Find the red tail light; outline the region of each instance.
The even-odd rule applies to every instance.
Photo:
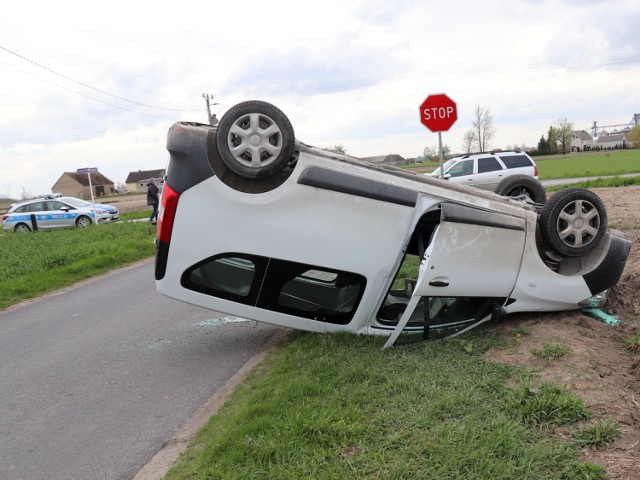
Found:
[[[170,186],[165,183],[161,197],[161,206],[158,217],[157,237],[160,241],[168,243],[170,242],[175,215],[176,213],[179,196]]]
[[[538,170],[537,165],[534,165],[534,176],[538,177],[539,176],[538,174]]]

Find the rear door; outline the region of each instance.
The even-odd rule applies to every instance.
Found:
[[[485,157],[481,157],[477,159],[477,173],[475,176],[475,186],[485,190],[493,191],[499,182],[506,176],[504,167],[498,159],[494,156],[487,156]]]

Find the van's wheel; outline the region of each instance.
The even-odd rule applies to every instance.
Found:
[[[500,181],[493,192],[500,195],[523,200],[529,200],[535,203],[542,204],[546,203],[546,193],[544,188],[540,182],[536,179],[526,175],[519,174],[507,177]]]
[[[266,102],[258,101],[246,101],[236,105],[224,114],[217,127],[216,144],[221,160],[232,171],[245,178],[263,178],[272,176],[279,172],[293,159],[295,139],[293,127],[284,113],[276,107]]]
[[[20,223],[15,226],[14,231],[20,233],[26,233],[31,232],[31,228],[26,224],[22,223]]]
[[[578,188],[570,188],[556,192],[542,209],[539,220],[542,236],[546,244],[557,253],[565,257],[578,257],[587,254],[595,249],[606,232],[608,219],[605,206],[601,199],[592,191]]]
[[[89,217],[83,215],[83,216],[78,217],[76,221],[76,226],[79,228],[84,228],[89,226],[93,223]]]

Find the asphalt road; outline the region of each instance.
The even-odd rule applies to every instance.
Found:
[[[164,298],[155,293],[152,263],[148,262],[85,283],[69,290],[0,313],[0,479],[23,480],[130,479],[203,403],[278,331],[277,327],[234,319]]]

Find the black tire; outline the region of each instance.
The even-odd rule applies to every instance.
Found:
[[[26,224],[24,223],[18,223],[14,228],[14,232],[20,233],[24,233],[31,232],[31,228]]]
[[[496,187],[494,192],[500,195],[515,198],[520,198],[529,199],[535,203],[542,204],[546,203],[546,191],[540,182],[535,178],[525,175],[518,174],[507,177],[500,181]]]
[[[606,232],[608,219],[606,209],[603,202],[596,194],[589,190],[577,188],[570,188],[556,192],[542,209],[539,220],[542,237],[546,245],[561,256],[568,257],[579,257],[587,254],[595,249]]]
[[[76,226],[79,228],[84,228],[90,226],[92,223],[90,217],[84,215],[80,215],[76,220]]]
[[[282,170],[293,159],[295,139],[294,130],[289,120],[283,112],[273,105],[260,101],[246,101],[236,105],[224,114],[217,127],[216,144],[222,162],[231,170],[242,177],[254,179],[270,177]]]

